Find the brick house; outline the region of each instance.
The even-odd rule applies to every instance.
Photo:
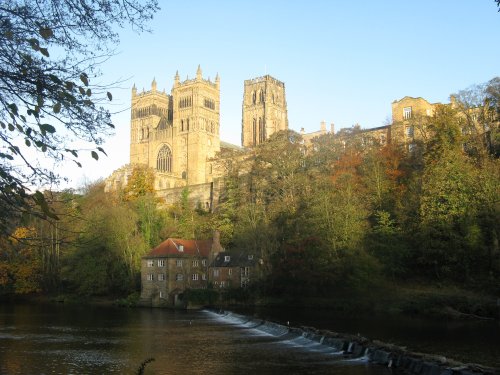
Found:
[[[216,234],[212,240],[189,240],[169,238],[161,243],[141,259],[141,291],[140,304],[148,306],[159,306],[184,307],[183,292],[187,289],[202,289],[208,287],[208,274],[209,264],[219,252],[224,251],[219,242],[219,238]]]
[[[215,289],[220,288],[235,288],[244,287],[252,281],[256,280],[257,276],[256,267],[257,263],[255,257],[251,254],[222,252],[217,254],[211,263],[209,269],[209,280]]]

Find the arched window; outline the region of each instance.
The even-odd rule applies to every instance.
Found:
[[[158,153],[157,160],[157,170],[163,172],[171,172],[172,170],[172,153],[170,149],[167,145],[163,145],[163,146]]]
[[[254,90],[252,93],[252,100],[253,104],[256,104],[256,93]]]
[[[184,171],[182,173],[182,179],[187,179],[187,173],[188,172]]]

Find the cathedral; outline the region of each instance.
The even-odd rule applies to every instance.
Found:
[[[138,92],[134,84],[132,88],[130,138],[130,163],[116,171],[106,180],[105,191],[117,190],[126,186],[134,165],[145,165],[155,170],[155,191],[168,204],[175,203],[184,187],[189,187],[190,198],[203,208],[211,209],[220,189],[219,180],[213,164],[220,150],[225,148],[244,150],[239,146],[220,141],[220,79],[217,74],[214,82],[204,78],[199,65],[195,78],[181,81],[177,72],[170,94],[158,90],[156,80],[152,82],[150,91]],[[242,110],[242,145],[246,148],[255,146],[265,141],[274,133],[288,128],[287,108],[284,83],[267,75],[245,81]]]

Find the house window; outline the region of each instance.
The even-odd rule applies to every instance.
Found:
[[[152,274],[147,274],[147,280],[149,281],[153,281],[154,279],[154,275]]]
[[[178,248],[178,250],[179,252],[183,252],[184,250],[184,246],[183,245],[179,245]]]
[[[214,269],[213,271],[213,275],[214,277],[218,277],[219,275],[219,269]]]
[[[232,270],[233,272],[232,268],[229,268],[228,271],[228,275],[231,276],[232,274]]]
[[[248,255],[248,260],[253,260],[253,255]]]
[[[165,274],[161,273],[159,274],[158,275],[158,281],[164,281],[165,279]]]
[[[196,272],[195,274],[192,274],[192,280],[195,281],[199,280],[199,276]]]
[[[163,293],[161,290],[159,293],[159,298],[163,298]]]
[[[199,265],[199,261],[197,260],[193,260],[192,262],[192,266],[194,267],[198,267]]]
[[[414,135],[414,127],[412,126],[407,126],[405,129],[405,133],[407,137],[413,137]]]
[[[412,107],[404,107],[403,112],[403,118],[406,119],[410,119],[412,114]]]
[[[220,284],[220,288],[224,288],[225,286],[225,281],[221,281]]]
[[[158,260],[158,267],[164,267],[165,265],[165,261],[163,260]]]
[[[243,276],[248,277],[250,272],[250,268],[249,267],[245,267],[241,270],[243,271]]]
[[[176,266],[178,267],[182,267],[183,263],[183,261],[179,259],[177,260],[176,261]]]
[[[202,280],[206,280],[206,275],[204,272],[202,275]]]
[[[176,281],[183,281],[183,276],[185,275],[181,274],[176,274]]]
[[[415,143],[411,143],[409,144],[408,145],[408,149],[410,153],[411,153],[415,152],[416,148],[416,144]]]
[[[202,265],[205,266],[207,265],[207,260],[203,259],[202,261]]]
[[[148,260],[147,263],[147,267],[153,267],[154,265],[154,260]]]
[[[229,262],[230,260],[230,256],[226,256],[228,255],[224,256],[224,262]]]

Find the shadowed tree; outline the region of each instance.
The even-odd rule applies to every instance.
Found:
[[[112,55],[114,46],[119,42],[117,29],[129,23],[135,30],[143,31],[146,23],[158,8],[157,0],[107,0],[101,1],[79,0],[13,0],[0,3],[0,210],[11,213],[27,211],[34,211],[30,201],[36,203],[42,210],[41,215],[51,215],[42,193],[32,193],[33,186],[49,185],[61,179],[37,160],[46,157],[53,162],[72,159],[79,167],[78,155],[85,149],[96,160],[104,151],[101,146],[104,137],[114,129],[105,103],[113,98],[106,85],[96,80],[99,75],[99,65]],[[0,218],[0,229],[5,231],[7,225],[6,214]]]

